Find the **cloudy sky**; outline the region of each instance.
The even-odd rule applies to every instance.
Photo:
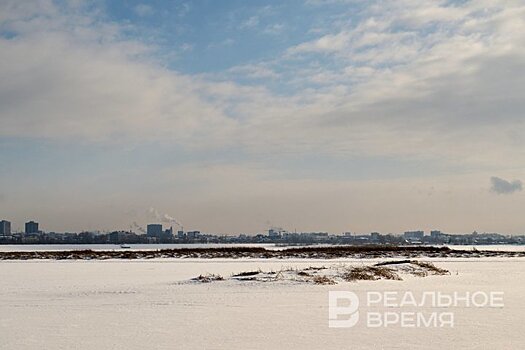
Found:
[[[440,229],[447,232],[496,231],[516,234],[525,232],[525,197],[520,179],[525,179],[525,8],[523,1],[452,1],[408,0],[386,1],[334,0],[250,1],[147,1],[36,1],[0,0],[0,217],[12,221],[15,229],[31,218],[39,221],[44,230],[64,231],[126,229],[135,221],[142,225],[153,221],[149,207],[177,218],[188,229],[223,233],[260,232],[273,225],[300,231],[400,232],[411,229]]]

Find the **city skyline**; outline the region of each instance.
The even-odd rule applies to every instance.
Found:
[[[510,237],[524,237],[524,233],[513,234],[505,232],[486,232],[474,230],[469,232],[445,232],[437,228],[426,230],[418,228],[414,228],[398,231],[390,230],[382,232],[375,231],[363,232],[356,231],[349,229],[338,232],[333,232],[326,230],[311,231],[286,228],[275,226],[268,226],[264,229],[252,232],[243,232],[238,235],[231,232],[210,231],[202,232],[198,228],[194,227],[185,229],[183,225],[167,214],[160,216],[157,211],[157,220],[148,221],[141,225],[136,222],[131,223],[127,228],[122,227],[117,229],[109,230],[98,229],[92,230],[83,230],[77,231],[71,230],[67,230],[60,232],[49,230],[39,229],[40,222],[31,220],[24,223],[24,229],[20,229],[7,219],[0,219],[0,236],[5,239],[13,239],[15,235],[23,234],[43,236],[50,234],[63,235],[88,233],[93,234],[106,234],[120,232],[132,233],[137,235],[152,236],[161,236],[165,234],[173,235],[191,233],[196,233],[205,235],[234,236],[256,236],[268,234],[270,238],[274,235],[289,234],[293,235],[300,234],[325,234],[337,236],[353,235],[354,236],[379,234],[380,235],[408,236],[415,234],[422,237],[437,234],[464,236],[480,235],[496,235]]]
[[[72,232],[48,232],[39,229],[39,223],[32,221],[25,223],[25,232],[16,232],[11,230],[11,222],[4,220],[0,220],[0,244],[15,245],[29,245],[112,244],[117,244],[124,248],[130,248],[129,244],[257,244],[294,245],[328,244],[333,245],[385,245],[389,246],[402,245],[473,245],[477,246],[488,245],[523,245],[525,241],[525,234],[513,235],[498,233],[475,232],[469,233],[449,233],[438,230],[431,230],[428,235],[422,230],[412,230],[401,233],[391,232],[387,233],[373,232],[366,233],[350,232],[335,233],[323,231],[317,232],[302,232],[292,231],[278,227],[269,228],[266,232],[246,233],[237,235],[213,232],[202,232],[198,230],[185,230],[180,224],[173,222],[165,226],[161,223],[150,223],[146,225],[146,229],[135,223],[127,230],[117,230],[109,232],[94,231]],[[174,229],[173,224],[179,225]]]
[[[304,231],[402,232],[411,229],[519,234],[525,231],[523,182],[525,158],[525,98],[525,6],[517,0],[498,4],[487,1],[347,1],[343,0],[267,1],[128,1],[124,2],[48,0],[14,1],[0,1],[0,206],[0,218],[22,225],[30,218],[42,223],[47,231],[117,230],[167,215],[187,227],[209,232],[262,232],[271,225]]]

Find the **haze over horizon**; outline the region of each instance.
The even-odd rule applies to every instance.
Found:
[[[27,220],[37,220],[46,231],[114,230],[154,221],[149,208],[171,215],[188,229],[222,233],[256,233],[273,226],[302,231],[400,232],[417,229],[449,232],[497,232],[513,234],[525,232],[525,199],[521,180],[525,178],[525,4],[521,1],[444,1],[416,0],[384,1],[335,0],[251,1],[214,1],[0,0],[0,219],[10,220],[17,229]]]

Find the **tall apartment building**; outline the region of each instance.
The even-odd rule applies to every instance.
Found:
[[[25,224],[25,233],[28,234],[39,233],[39,225],[38,223],[33,221],[30,221]]]
[[[2,236],[6,236],[11,235],[11,224],[9,221],[3,220],[1,221],[0,222],[0,235]]]

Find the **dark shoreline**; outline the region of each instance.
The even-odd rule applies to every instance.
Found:
[[[312,247],[290,248],[279,250],[269,250],[264,248],[254,247],[193,248],[168,249],[140,251],[125,250],[111,251],[78,250],[70,251],[38,251],[0,252],[0,260],[82,260],[131,259],[176,258],[196,258],[209,259],[220,258],[287,259],[293,258],[300,259],[373,258],[465,258],[492,257],[525,257],[525,251],[454,250],[447,247],[395,246],[340,246],[336,247]]]

